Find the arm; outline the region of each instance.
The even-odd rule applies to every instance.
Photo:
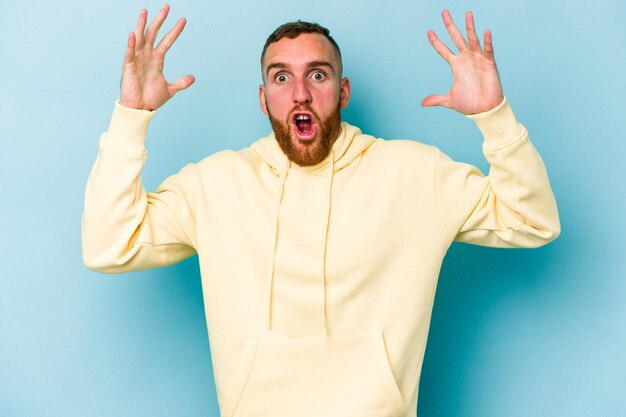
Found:
[[[484,137],[483,152],[490,165],[489,175],[485,176],[475,167],[468,164],[455,162],[438,151],[436,167],[438,201],[446,240],[450,244],[452,240],[494,247],[538,247],[555,239],[561,233],[557,206],[542,159],[531,142],[526,129],[516,119],[505,99],[499,106],[487,112],[468,116],[476,122]]]
[[[451,66],[454,76],[453,85],[449,93],[444,95],[431,95],[423,100],[422,105],[427,106],[441,105],[458,111],[476,122],[484,138],[483,151],[491,167],[488,177],[471,165],[453,162],[445,155],[439,152],[436,160],[437,195],[446,242],[460,241],[488,246],[505,247],[535,247],[548,243],[560,234],[560,225],[557,208],[545,167],[538,153],[530,141],[526,129],[518,122],[503,95],[500,79],[496,68],[490,31],[485,31],[483,52],[478,41],[471,12],[466,13],[467,43],[454,24],[448,12],[444,10],[443,19],[449,33],[460,53],[456,56],[439,40],[433,31],[428,31],[428,38],[435,49]]]
[[[147,129],[155,111],[177,92],[193,83],[193,76],[184,77],[172,84],[166,81],[162,72],[165,53],[183,29],[185,22],[182,18],[154,49],[153,45],[158,31],[170,8],[165,6],[146,31],[146,10],[141,11],[136,31],[130,34],[124,60],[120,102],[116,104],[108,131],[101,137],[98,156],[87,182],[82,227],[83,261],[91,269],[103,272],[120,272],[143,269],[175,263],[193,254],[195,250],[194,178],[191,166],[185,168],[178,174],[167,179],[158,189],[156,193],[147,193],[141,183],[141,172],[146,156],[144,144]]]

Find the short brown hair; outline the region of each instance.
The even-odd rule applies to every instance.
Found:
[[[283,38],[294,39],[300,35],[306,33],[315,33],[320,34],[326,38],[332,45],[338,57],[340,74],[342,71],[342,60],[340,48],[334,39],[330,35],[330,31],[326,28],[316,23],[306,22],[299,20],[294,22],[290,22],[283,24],[273,31],[267,39],[263,48],[261,56],[261,66],[263,66],[263,59],[270,44],[277,42]]]

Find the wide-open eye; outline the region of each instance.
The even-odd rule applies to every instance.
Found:
[[[277,73],[279,74],[275,75],[274,80],[279,83],[283,83],[283,82],[287,81],[287,77],[286,75],[282,73]]]
[[[322,71],[316,71],[312,74],[312,78],[317,81],[322,81],[326,78],[326,74]]]

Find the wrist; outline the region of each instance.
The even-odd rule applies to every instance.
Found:
[[[129,100],[125,100],[124,98],[120,98],[117,103],[122,106],[128,109],[139,110],[150,110],[146,108],[145,108],[139,103]]]
[[[495,99],[489,103],[484,105],[483,107],[474,112],[466,114],[466,116],[475,116],[480,115],[491,112],[498,108],[502,106],[505,100],[504,96],[502,95]]]
[[[122,106],[118,100],[115,105],[112,117],[107,131],[101,138],[100,144],[126,153],[139,154],[144,154],[146,151],[144,143],[149,124],[156,112],[129,108]]]

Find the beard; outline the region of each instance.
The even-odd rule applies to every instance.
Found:
[[[323,161],[329,154],[335,141],[339,136],[341,129],[340,105],[338,101],[336,109],[325,119],[321,119],[310,107],[300,107],[292,110],[284,123],[271,115],[268,108],[268,115],[277,141],[280,147],[289,160],[301,166],[310,166],[315,165]],[[291,119],[293,113],[299,111],[308,111],[313,115],[317,124],[317,130],[314,138],[305,141],[298,138],[292,130]]]

